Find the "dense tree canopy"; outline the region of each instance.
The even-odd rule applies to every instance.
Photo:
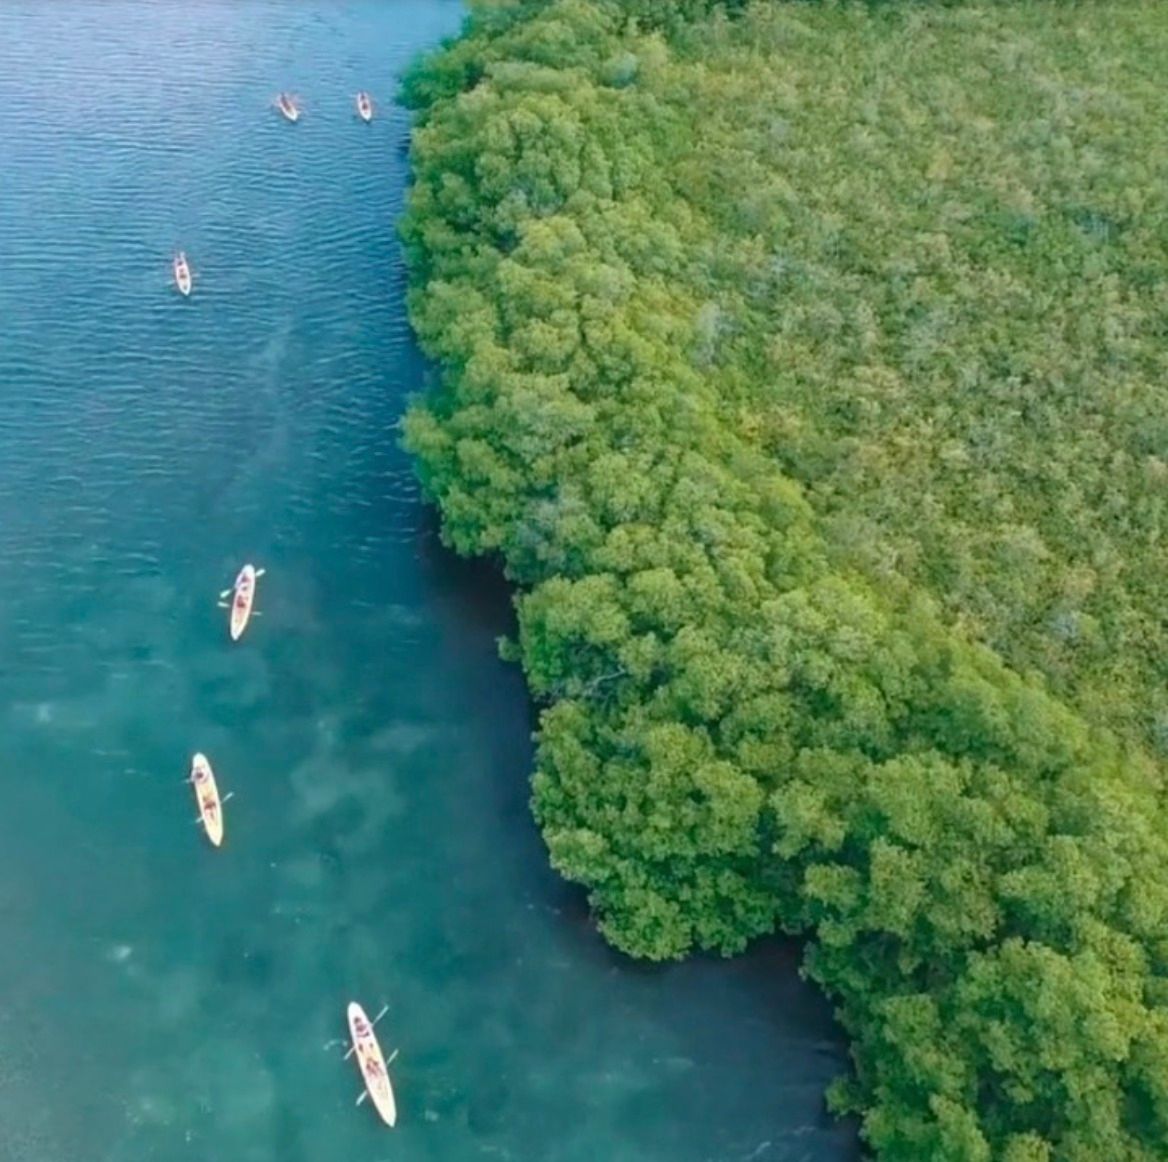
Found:
[[[417,66],[403,87],[419,118],[413,141],[416,180],[404,226],[417,334],[444,371],[441,387],[408,414],[406,437],[458,551],[496,555],[519,590],[516,654],[542,706],[533,804],[556,868],[586,886],[605,934],[630,954],[667,959],[697,947],[732,952],[777,927],[809,936],[807,969],[831,994],[854,1043],[855,1074],[832,1089],[835,1107],[861,1110],[866,1138],[887,1159],[1147,1159],[1164,1157],[1168,1133],[1168,831],[1161,755],[1168,744],[1168,627],[1157,602],[1168,562],[1163,518],[1168,471],[1168,312],[1168,9],[1064,6],[880,9],[599,0],[477,4],[464,36]]]

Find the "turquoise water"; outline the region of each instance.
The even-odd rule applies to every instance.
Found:
[[[593,933],[578,895],[553,877],[526,809],[530,716],[518,672],[496,660],[493,639],[508,628],[507,596],[484,571],[443,553],[393,430],[406,397],[426,382],[403,312],[403,272],[392,229],[406,182],[406,116],[391,104],[395,75],[417,51],[456,29],[461,10],[445,0],[350,3],[7,2],[0,51],[0,779],[0,1153],[5,1162],[329,1162],[333,1159],[759,1160],[852,1158],[853,1136],[821,1114],[821,1089],[844,1061],[824,1003],[794,976],[795,952],[775,944],[739,960],[652,969],[615,957]],[[380,1032],[394,1063],[401,1119],[392,1133],[355,1102],[358,1076],[338,1046],[348,999],[390,1008]],[[184,777],[193,750],[207,752],[229,801],[223,850],[206,845]],[[246,559],[265,567],[257,620],[233,647],[215,597]],[[197,277],[189,302],[170,286],[170,255],[185,248]],[[268,104],[282,87],[304,96],[305,117],[291,127]],[[379,99],[381,118],[368,127],[354,119],[351,94],[362,87]]]

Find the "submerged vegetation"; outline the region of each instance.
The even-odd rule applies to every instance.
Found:
[[[1168,85],[1168,8],[1117,4],[896,8],[551,0],[477,5],[463,37],[416,66],[403,90],[420,117],[412,145],[416,179],[403,229],[413,280],[411,317],[443,380],[407,417],[407,439],[454,548],[498,557],[519,591],[517,656],[542,706],[533,804],[556,868],[586,886],[604,933],[630,955],[668,959],[698,948],[732,952],[775,928],[808,936],[807,971],[829,992],[853,1041],[855,1074],[832,1088],[832,1106],[861,1112],[865,1137],[885,1159],[1161,1159],[1168,1141],[1168,834],[1163,763],[1168,747],[1168,623],[1159,607],[1168,565]]]

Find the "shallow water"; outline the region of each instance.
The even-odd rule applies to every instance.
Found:
[[[0,51],[0,819],[0,1157],[7,1162],[322,1162],[336,1158],[585,1160],[834,1159],[854,1156],[852,1135],[822,1115],[821,1088],[844,1062],[824,1001],[794,977],[794,951],[774,944],[736,961],[651,969],[615,957],[592,932],[578,896],[553,877],[526,809],[531,724],[520,676],[493,652],[509,614],[499,583],[442,552],[393,428],[406,397],[425,383],[404,315],[402,267],[392,228],[406,181],[406,115],[391,104],[395,76],[415,52],[457,29],[460,7],[445,0],[366,3],[7,2]],[[401,1117],[392,1135],[361,1107],[355,1066],[341,1060],[344,1004],[351,996],[388,1011],[380,1032],[393,1064]],[[225,848],[212,852],[198,830],[185,774],[192,750],[209,754],[227,803]],[[232,647],[215,598],[245,559],[267,567],[252,628]],[[170,255],[185,248],[197,278],[190,302],[170,287]],[[269,105],[281,87],[304,96],[305,118],[289,126]],[[379,119],[367,127],[354,118],[351,94],[362,87],[379,100]]]

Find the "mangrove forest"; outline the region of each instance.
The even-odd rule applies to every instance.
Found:
[[[540,713],[532,805],[555,869],[584,888],[604,936],[630,956],[662,960],[705,949],[730,954],[775,931],[805,939],[805,970],[833,1001],[855,1065],[826,1095],[833,1111],[857,1113],[866,1145],[881,1160],[1120,1162],[1168,1157],[1168,526],[1168,6],[1127,3],[834,4],[644,0],[479,0],[459,37],[419,62],[404,79],[415,181],[401,228],[410,269],[412,323],[440,375],[406,417],[405,438],[454,549],[495,559],[515,588],[518,632],[501,647],[522,666]]]

